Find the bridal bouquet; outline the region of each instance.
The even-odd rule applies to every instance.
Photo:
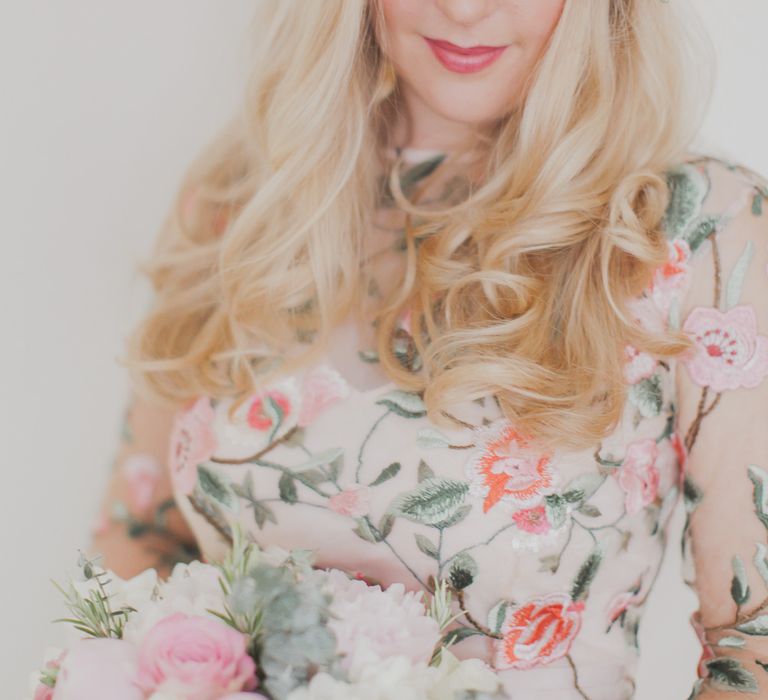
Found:
[[[63,591],[73,617],[65,618],[80,633],[62,650],[48,648],[45,667],[32,675],[30,699],[39,700],[323,700],[458,700],[503,698],[496,674],[480,659],[458,660],[448,649],[453,636],[443,630],[452,620],[449,588],[439,583],[427,603],[422,592],[407,592],[400,583],[384,589],[349,577],[341,570],[313,568],[311,551],[261,548],[246,540],[236,525],[231,548],[222,562],[209,565],[201,562],[177,563],[167,580],[159,579],[155,568],[124,581],[81,555],[78,563],[82,574]]]

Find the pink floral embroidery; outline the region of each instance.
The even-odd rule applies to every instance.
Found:
[[[676,239],[672,241],[667,241],[669,252],[669,257],[668,261],[655,270],[650,290],[650,295],[655,305],[667,317],[672,303],[676,295],[683,295],[690,283],[690,267],[689,262],[691,251],[688,243],[683,239]]]
[[[515,508],[524,508],[538,505],[545,494],[553,492],[555,478],[549,454],[542,454],[531,448],[528,438],[523,436],[504,417],[475,430],[477,449],[466,465],[466,474],[470,482],[470,492],[483,499],[483,513],[500,501]]]
[[[625,361],[624,370],[625,379],[630,384],[635,384],[644,379],[650,377],[654,374],[657,364],[657,360],[648,353],[640,351],[630,344],[626,344],[624,352]]]
[[[334,368],[322,365],[311,370],[304,378],[301,388],[302,398],[298,421],[298,425],[303,427],[308,425],[314,421],[318,415],[328,407],[348,397],[350,393],[350,388],[346,381]]]
[[[566,655],[581,626],[581,614],[585,604],[581,601],[573,602],[569,596],[559,593],[553,593],[540,598],[534,598],[520,606],[508,606],[500,631],[503,638],[496,643],[495,666],[499,669],[528,669],[550,663]]]
[[[265,408],[266,398],[269,397],[279,406],[284,416],[288,416],[292,411],[292,405],[290,399],[284,393],[277,389],[271,389],[266,391],[255,394],[250,400],[247,411],[246,420],[249,426],[255,430],[264,431],[270,430],[273,426],[273,418],[265,412]]]
[[[33,700],[53,700],[55,688],[39,682],[35,689]],[[65,650],[60,652],[57,657],[48,660],[45,665],[45,669],[51,671],[60,668],[67,651]]]
[[[615,472],[619,484],[625,493],[625,505],[627,514],[631,515],[636,513],[649,504],[656,498],[660,477],[659,471],[655,464],[658,453],[658,448],[653,438],[645,438],[629,444],[622,465]]]
[[[328,500],[328,504],[329,508],[338,514],[355,518],[367,515],[370,511],[370,495],[368,486],[353,484],[344,489],[340,492],[331,496]]]
[[[145,453],[136,453],[128,456],[124,461],[121,468],[127,482],[131,504],[135,511],[141,513],[145,512],[150,508],[161,471],[160,463],[153,455]]]
[[[683,359],[692,381],[701,386],[706,386],[717,392],[740,387],[754,388],[768,375],[768,336],[758,335],[756,314],[753,305],[737,305],[724,312],[714,308],[699,306],[692,309],[684,323],[683,330],[692,334],[696,342],[695,350]]]
[[[216,450],[217,442],[211,427],[214,416],[209,397],[199,397],[192,406],[175,418],[171,437],[168,462],[174,486],[183,494],[188,495],[193,491],[197,478],[197,465],[209,459]]]
[[[518,510],[513,514],[512,518],[518,527],[527,532],[535,534],[545,534],[550,531],[551,526],[546,516],[546,510],[544,505],[540,505],[532,508]]]

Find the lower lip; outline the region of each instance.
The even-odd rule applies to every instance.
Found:
[[[461,53],[449,49],[427,38],[426,40],[436,57],[442,64],[447,69],[457,73],[473,73],[482,70],[497,60],[507,47],[505,46],[497,47],[471,53]]]

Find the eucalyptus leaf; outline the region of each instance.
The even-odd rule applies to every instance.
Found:
[[[370,486],[376,486],[392,478],[397,475],[401,468],[401,465],[398,461],[390,464],[382,470],[375,480],[370,483]]]

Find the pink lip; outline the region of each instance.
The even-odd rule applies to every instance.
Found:
[[[470,73],[480,71],[495,61],[507,47],[503,46],[485,46],[461,47],[446,41],[424,37],[438,60],[449,70],[459,73]]]

